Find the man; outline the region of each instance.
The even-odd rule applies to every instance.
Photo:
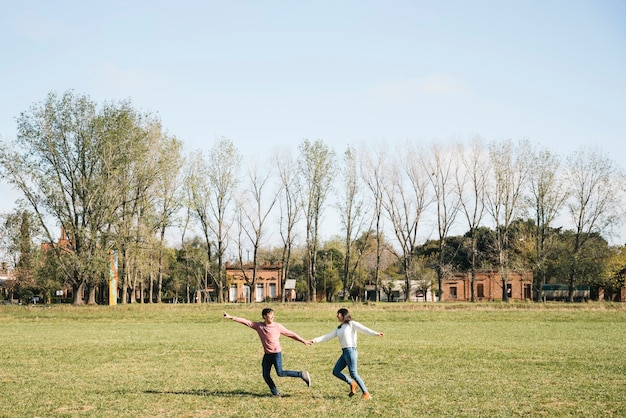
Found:
[[[282,365],[282,350],[279,340],[280,335],[286,336],[302,343],[308,346],[312,344],[312,341],[304,339],[294,332],[289,330],[279,323],[274,321],[274,311],[270,308],[266,308],[262,310],[262,316],[265,322],[253,322],[244,318],[234,317],[224,312],[223,317],[245,325],[257,331],[259,336],[265,353],[262,362],[262,367],[263,377],[273,396],[281,396],[270,374],[273,365],[279,377],[297,377],[302,379],[310,388],[311,384],[311,377],[307,371],[301,371],[283,370]]]

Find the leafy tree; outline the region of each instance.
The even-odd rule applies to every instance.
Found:
[[[318,252],[318,260],[321,261],[321,268],[317,270],[318,277],[317,280],[318,286],[317,290],[322,292],[324,295],[324,300],[331,303],[340,289],[347,291],[343,287],[344,282],[341,277],[343,273],[342,269],[345,264],[344,256],[341,251],[336,248],[329,246]]]
[[[157,176],[154,188],[154,229],[158,234],[158,271],[156,295],[157,304],[161,302],[166,258],[164,252],[167,246],[166,239],[166,233],[168,229],[176,224],[176,216],[182,207],[182,188],[183,180],[181,176],[183,166],[185,162],[182,152],[182,142],[174,137],[164,135],[156,137],[160,140],[155,145],[157,166],[156,172]],[[155,292],[152,287],[154,281],[150,280],[150,302]]]
[[[563,184],[563,179],[558,174],[561,170],[561,162],[558,157],[545,148],[538,148],[532,155],[530,160],[529,183],[530,195],[528,199],[528,207],[534,211],[534,232],[526,238],[534,237],[534,254],[530,253],[528,255],[532,260],[534,273],[535,293],[538,294],[542,284],[546,284],[545,267],[548,255],[552,250],[555,239],[554,232],[552,225],[560,213],[567,198],[567,189]],[[525,243],[532,242],[526,239]]]
[[[112,221],[113,210],[116,206],[116,190],[111,181],[125,154],[118,151],[127,148],[134,138],[113,133],[110,127],[114,123],[106,109],[113,109],[116,116],[124,114],[132,117],[134,113],[128,104],[108,105],[101,112],[88,97],[68,92],[61,96],[51,93],[44,103],[33,105],[29,111],[22,113],[18,119],[18,139],[12,143],[3,143],[0,147],[0,164],[3,176],[23,194],[26,202],[35,215],[35,220],[42,228],[74,292],[74,303],[83,303],[82,294],[87,287],[94,285],[99,273],[103,271],[109,242],[104,235],[107,225]],[[62,226],[67,238],[68,248],[62,248],[54,243],[54,235],[48,226],[50,220]],[[61,257],[66,252],[69,257]]]
[[[361,191],[358,158],[356,150],[352,147],[348,147],[344,154],[342,170],[343,198],[339,198],[339,206],[341,221],[344,231],[343,247],[344,257],[344,262],[342,268],[342,283],[344,295],[350,292],[355,285],[356,273],[363,254],[362,248],[355,247],[356,242],[356,238],[364,232],[366,233],[371,230],[373,217],[367,216],[368,212],[365,199]]]
[[[619,297],[619,293],[626,285],[625,281],[626,271],[626,246],[617,246],[610,249],[610,254],[606,266],[605,279],[602,284],[602,287],[604,291],[604,300],[613,300],[617,297]]]
[[[306,219],[306,273],[308,288],[307,301],[316,301],[317,277],[316,271],[317,265],[317,256],[319,245],[319,230],[325,204],[330,192],[336,165],[334,152],[320,140],[313,142],[306,139],[300,144],[300,157],[298,161],[298,166],[302,180],[303,192],[302,197],[304,201],[303,205]]]
[[[166,289],[165,294],[174,300],[179,300],[180,296],[188,303],[194,300],[193,295],[202,290],[207,290],[208,286],[208,276],[206,242],[200,237],[196,236],[188,240],[183,241],[180,248],[174,251],[171,256],[173,258],[171,277],[163,282]],[[202,300],[196,297],[199,303]]]

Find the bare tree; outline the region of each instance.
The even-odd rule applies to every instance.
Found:
[[[528,177],[529,167],[528,163],[530,147],[528,141],[522,141],[516,146],[511,139],[501,142],[492,142],[489,146],[489,162],[491,166],[491,180],[488,184],[486,196],[486,209],[495,222],[496,242],[499,258],[499,267],[502,280],[502,301],[509,301],[508,289],[509,253],[510,246],[509,239],[510,226],[513,221],[523,209],[523,189]]]
[[[243,251],[244,246],[240,238],[239,257],[241,269],[244,279],[250,286],[252,290],[249,295],[250,302],[254,301],[259,260],[259,250],[263,244],[264,234],[264,226],[275,205],[279,198],[280,189],[269,190],[272,173],[270,169],[264,170],[255,164],[249,167],[247,188],[243,192],[238,202],[240,216],[238,224],[241,232],[245,233],[247,240],[252,247],[252,277],[248,277],[244,268]]]
[[[426,207],[431,203],[432,198],[428,191],[429,180],[428,176],[424,171],[424,151],[408,143],[397,154],[398,161],[390,161],[391,170],[389,181],[385,186],[385,195],[384,206],[392,225],[400,250],[396,255],[402,263],[404,275],[407,301],[411,290],[411,276],[415,256],[414,252],[418,242],[418,228]]]
[[[229,238],[228,234],[233,221],[232,216],[229,212],[233,195],[238,184],[238,174],[241,157],[231,141],[223,137],[214,144],[209,153],[207,162],[199,152],[192,157],[192,167],[188,175],[187,182],[190,191],[191,203],[207,244],[207,253],[209,264],[211,260],[211,248],[215,245],[215,254],[217,258],[217,271],[212,277],[218,292],[218,302],[223,303],[226,283],[226,278],[224,272],[224,260]],[[215,240],[214,245],[211,239]]]
[[[316,301],[316,294],[317,280],[316,276],[317,252],[319,244],[319,229],[326,200],[330,192],[335,172],[335,154],[329,147],[320,140],[313,142],[306,139],[300,144],[300,157],[298,161],[304,192],[302,196],[304,200],[303,206],[305,211],[306,221],[306,273],[308,289],[308,301]]]
[[[380,275],[381,265],[381,258],[384,248],[382,244],[383,236],[383,206],[385,189],[386,173],[385,167],[386,161],[385,148],[382,146],[376,149],[374,158],[371,158],[365,147],[361,153],[361,175],[364,182],[371,194],[373,202],[373,210],[371,214],[375,226],[376,242],[376,252],[374,272],[374,283],[377,302],[379,299]]]
[[[459,196],[454,187],[454,174],[455,162],[453,149],[449,148],[447,150],[436,142],[433,142],[430,148],[430,156],[424,160],[426,173],[431,184],[434,195],[434,202],[436,206],[436,213],[439,249],[435,269],[437,274],[438,290],[441,302],[443,299],[443,283],[445,272],[450,270],[450,260],[446,260],[446,254],[447,240],[450,230],[453,226],[461,204]]]
[[[296,170],[296,164],[289,152],[284,152],[280,153],[276,153],[275,161],[280,180],[280,193],[281,199],[279,200],[280,218],[279,222],[280,226],[280,233],[283,244],[281,257],[282,267],[282,276],[281,280],[282,298],[284,303],[286,300],[285,285],[289,275],[291,265],[292,251],[296,237],[295,231],[295,227],[300,218],[302,211],[302,200],[300,193],[299,179]]]
[[[456,191],[459,197],[459,201],[469,229],[471,249],[469,259],[471,272],[470,287],[471,300],[473,303],[476,299],[475,290],[475,280],[478,261],[478,250],[477,246],[478,238],[478,229],[482,221],[485,206],[485,191],[488,168],[486,151],[483,143],[480,138],[476,137],[471,140],[467,149],[460,145],[457,147],[457,154],[459,158],[459,163],[455,166],[457,170],[455,176]]]
[[[614,162],[608,157],[596,151],[589,151],[582,149],[568,157],[567,170],[567,180],[569,188],[569,198],[566,204],[574,227],[574,242],[570,252],[570,261],[569,288],[568,300],[572,303],[574,296],[574,288],[576,283],[579,259],[586,244],[593,235],[608,231],[610,227],[616,224],[619,211],[619,185],[615,182],[617,173]]]

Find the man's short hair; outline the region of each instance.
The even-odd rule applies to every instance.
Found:
[[[262,317],[265,318],[265,316],[271,312],[273,312],[273,309],[269,308],[264,308],[262,311]]]

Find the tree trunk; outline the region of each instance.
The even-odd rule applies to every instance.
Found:
[[[162,291],[163,277],[163,273],[161,269],[160,268],[159,273],[157,286],[156,301],[158,304],[162,303]]]
[[[90,305],[97,305],[96,298],[96,286],[92,284],[88,286],[88,299],[87,304]]]
[[[73,304],[76,305],[80,305],[84,304],[83,296],[84,288],[84,282],[81,281],[79,285],[77,286],[73,286]]]

